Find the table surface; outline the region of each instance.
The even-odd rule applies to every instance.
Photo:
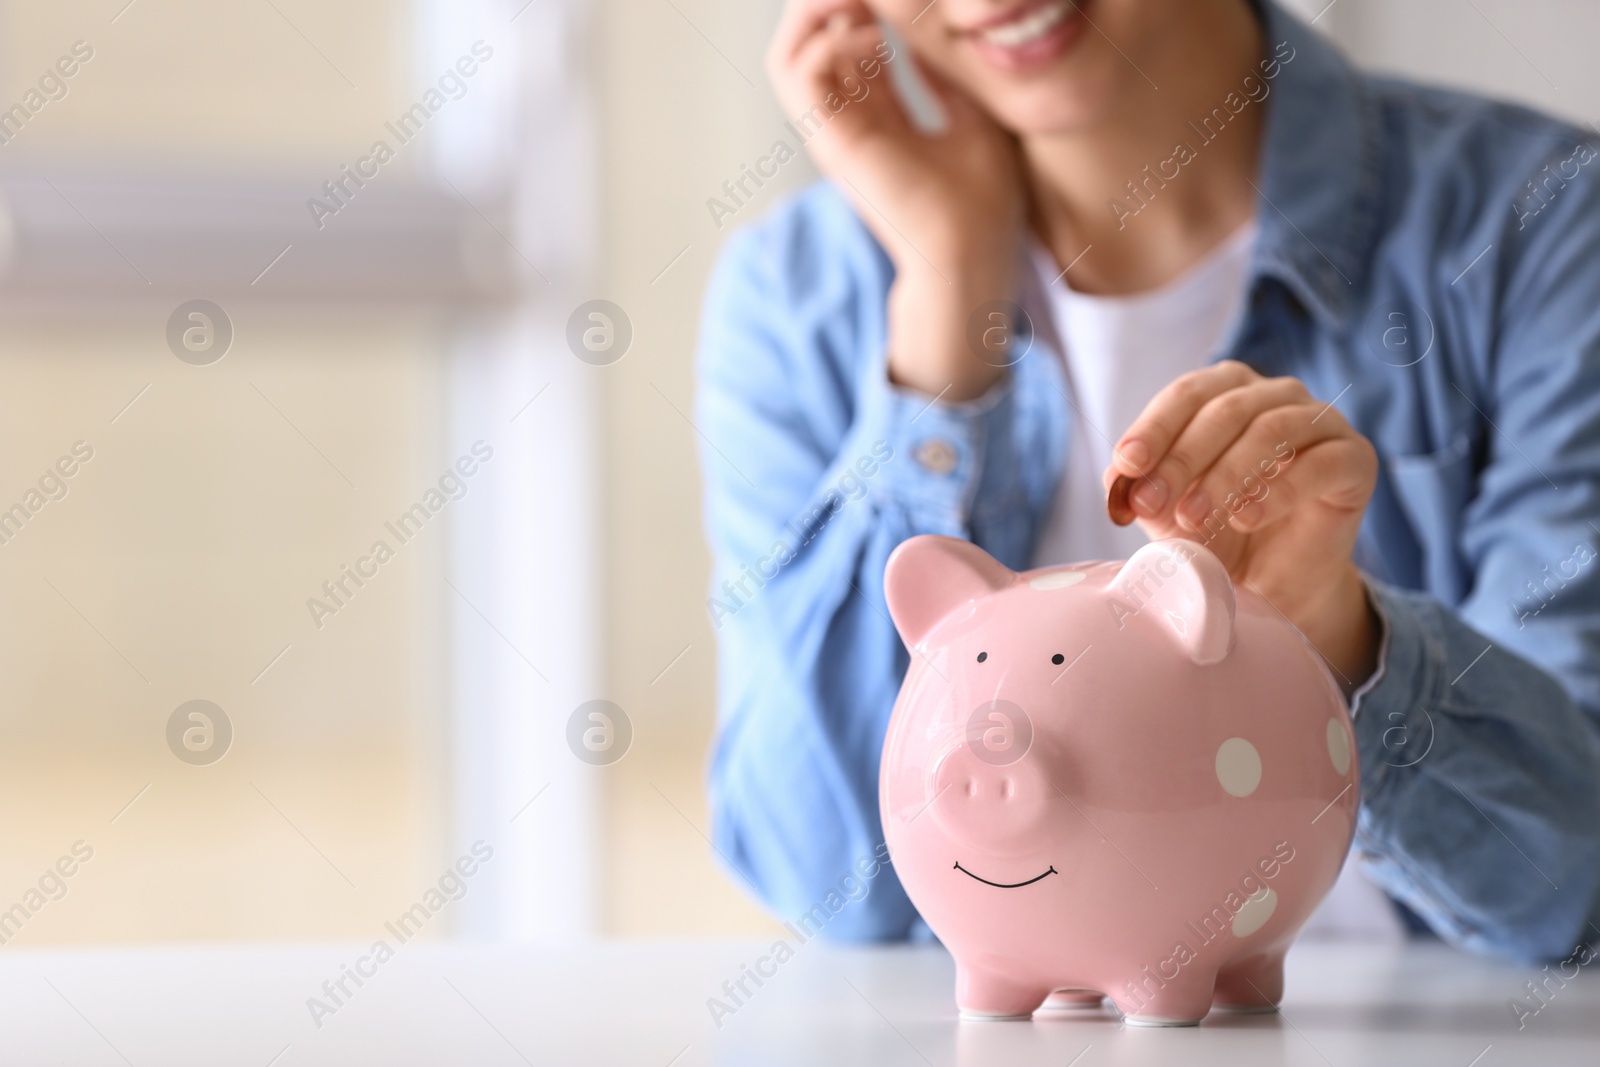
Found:
[[[391,959],[361,965],[371,976],[315,1021],[307,1001],[369,951],[359,945],[0,951],[0,1062],[7,1064],[293,1067],[312,1064],[436,1065],[601,1064],[672,1067],[708,1064],[946,1065],[1299,1064],[1333,1067],[1389,1064],[1497,1067],[1504,1064],[1593,1062],[1600,1047],[1600,976],[1583,969],[1564,982],[1552,967],[1542,1008],[1518,1019],[1508,1003],[1519,996],[1533,1009],[1524,982],[1543,977],[1538,969],[1475,958],[1435,944],[1300,944],[1288,956],[1287,998],[1276,1016],[1209,1016],[1199,1028],[1154,1030],[1124,1027],[1110,1014],[1003,1022],[961,1022],[955,1015],[951,958],[939,948],[847,948],[790,942],[793,955],[736,1007],[721,988],[774,946],[745,941],[617,943],[538,948],[442,942],[399,944]],[[720,997],[735,1010],[714,1020],[707,1000]]]

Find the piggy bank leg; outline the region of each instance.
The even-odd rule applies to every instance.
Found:
[[[1241,960],[1222,969],[1218,976],[1214,1001],[1216,1007],[1233,1012],[1254,1013],[1268,1013],[1275,1010],[1283,995],[1284,983],[1283,967],[1284,955],[1280,952]]]
[[[1146,1027],[1195,1026],[1211,1009],[1215,982],[1215,972],[1199,971],[1190,966],[1174,978],[1160,983],[1153,982],[1147,971],[1137,980],[1111,992],[1110,996],[1123,1016],[1125,1025]]]
[[[974,968],[967,967],[957,963],[956,998],[961,1017],[968,1019],[1002,1019],[1030,1017],[1050,993],[1049,987],[1025,983]]]

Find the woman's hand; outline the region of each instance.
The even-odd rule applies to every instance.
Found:
[[[1336,409],[1313,398],[1297,378],[1264,378],[1242,363],[1225,361],[1182,376],[1155,396],[1117,444],[1105,483],[1121,474],[1136,478],[1130,501],[1143,529],[1150,537],[1184,537],[1204,543],[1223,561],[1237,582],[1260,593],[1306,635],[1344,682],[1347,694],[1369,677],[1375,665],[1378,627],[1352,554],[1360,524],[1375,485],[1378,461],[1372,445],[1349,425]]]
[[[863,0],[789,0],[766,60],[784,111],[807,138],[807,149],[818,170],[835,181],[895,264],[897,276],[890,298],[889,372],[893,381],[955,401],[980,395],[1002,374],[1004,355],[984,359],[967,344],[968,321],[981,304],[1014,298],[1016,265],[1024,218],[1016,143],[972,102],[924,68],[922,74],[939,97],[948,121],[944,133],[928,136],[917,129],[895,95],[886,64],[912,62],[911,57],[893,51]]]

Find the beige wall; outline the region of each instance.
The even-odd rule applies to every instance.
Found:
[[[1,6],[0,106],[9,107],[76,41],[83,40],[95,54],[68,83],[67,97],[49,103],[5,151],[7,157],[92,160],[111,155],[147,161],[154,166],[190,163],[208,167],[253,164],[282,165],[288,158],[346,162],[351,149],[368,145],[378,126],[398,109],[411,82],[409,5],[397,0],[341,0],[336,5],[308,0],[273,0],[281,15],[269,4],[221,4],[206,0],[141,0],[111,22],[121,4],[79,5],[36,0],[9,0]]]
[[[44,909],[12,942],[364,936],[404,909],[436,874],[445,795],[437,761],[442,724],[442,530],[425,530],[319,630],[304,605],[322,583],[384,534],[381,523],[415,498],[440,463],[439,361],[434,329],[417,322],[325,321],[288,328],[236,312],[239,338],[225,359],[210,367],[188,367],[164,349],[158,316],[73,324],[8,321],[0,331],[0,502],[9,507],[80,439],[94,454],[0,551],[0,678],[5,678],[0,776],[0,909],[7,908],[80,838],[96,851],[63,900]],[[219,704],[234,726],[233,746],[218,763],[184,765],[166,748],[165,725],[176,706],[199,697]],[[353,490],[262,397],[263,392],[360,488]]]

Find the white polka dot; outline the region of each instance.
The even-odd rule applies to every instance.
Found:
[[[1266,924],[1275,912],[1278,897],[1270,887],[1264,888],[1247,899],[1233,919],[1232,929],[1235,936],[1242,938],[1253,934]]]
[[[1332,718],[1328,721],[1326,734],[1328,750],[1333,767],[1340,776],[1347,774],[1351,764],[1351,749],[1349,736],[1342,723],[1336,718]]]
[[[1219,748],[1216,756],[1215,767],[1218,780],[1226,792],[1237,797],[1247,797],[1255,791],[1261,779],[1262,767],[1260,756],[1255,747],[1245,739],[1236,737],[1226,740]]]
[[[1030,580],[1029,584],[1031,588],[1041,590],[1053,590],[1065,588],[1075,585],[1084,580],[1084,572],[1077,570],[1060,570],[1041,575]]]

